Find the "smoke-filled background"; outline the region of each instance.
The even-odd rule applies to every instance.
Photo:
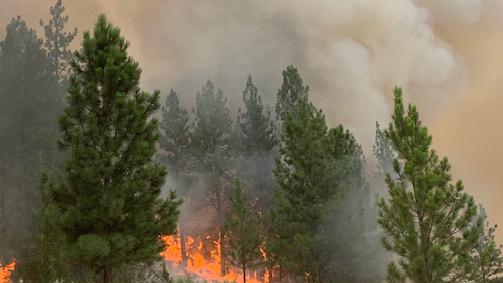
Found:
[[[99,0],[85,1],[67,0],[65,4],[70,20],[67,28],[78,27],[79,35],[74,47],[79,45],[83,30],[90,30],[99,13],[105,13],[112,22],[120,27],[131,44],[130,53],[143,67],[142,84],[148,89],[160,89],[165,95],[170,88],[176,89],[184,102],[192,104],[196,93],[209,77],[228,96],[232,109],[237,109],[246,78],[251,73],[266,103],[273,104],[281,79],[281,69],[290,64],[296,65],[310,87],[311,100],[325,112],[330,125],[342,123],[352,131],[369,154],[373,142],[376,120],[385,124],[390,120],[392,88],[396,85],[403,86],[407,100],[415,103],[434,137],[434,148],[451,159],[455,176],[464,180],[468,191],[486,206],[491,223],[502,225],[503,182],[501,168],[503,133],[498,114],[503,106],[503,68],[503,31],[503,2],[497,0],[415,1],[411,0],[241,1],[197,1],[149,0],[145,1]],[[47,18],[47,10],[53,1],[41,0],[1,0],[0,26],[5,26],[14,15],[21,15],[31,26],[38,27],[39,18]],[[497,240],[503,243],[503,230],[498,229]]]

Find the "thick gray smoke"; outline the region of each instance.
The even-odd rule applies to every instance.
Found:
[[[372,138],[374,121],[388,121],[390,114],[390,92],[395,85],[403,86],[414,102],[431,114],[444,107],[447,101],[459,96],[464,82],[464,70],[462,62],[444,41],[436,36],[431,25],[431,13],[414,1],[384,1],[358,0],[354,1],[278,1],[272,2],[242,1],[238,2],[218,1],[152,1],[150,5],[127,4],[122,1],[108,1],[100,7],[129,34],[135,50],[146,71],[145,84],[152,87],[173,87],[192,97],[206,78],[210,78],[223,87],[233,104],[239,103],[241,89],[248,74],[255,76],[256,84],[267,94],[266,101],[273,102],[275,92],[279,85],[281,69],[290,63],[298,66],[306,81],[311,85],[313,101],[324,109],[332,124],[342,123],[354,131],[357,138],[368,149]]]
[[[217,85],[222,86],[233,104],[237,104],[247,75],[252,73],[257,84],[267,95],[266,101],[272,103],[280,81],[281,70],[290,63],[298,66],[312,90],[312,99],[323,108],[332,124],[344,123],[368,149],[372,138],[374,121],[388,121],[390,113],[390,92],[395,85],[403,86],[414,102],[431,113],[443,108],[445,102],[460,94],[464,79],[463,63],[444,41],[436,36],[431,25],[431,12],[414,1],[376,1],[368,0],[346,1],[238,1],[168,1],[154,0],[145,2],[117,1],[96,1],[88,7],[89,12],[86,16],[92,21],[98,12],[105,12],[111,20],[120,26],[132,44],[132,53],[141,63],[145,70],[144,84],[149,87],[162,89],[175,88],[190,99],[208,77],[213,79]],[[469,11],[466,17],[473,21],[473,10],[459,4],[459,9]],[[76,1],[68,1],[67,5],[69,13],[76,12],[72,6]],[[78,17],[84,17],[80,10]]]

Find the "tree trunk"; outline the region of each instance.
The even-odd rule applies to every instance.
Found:
[[[112,271],[110,267],[106,266],[105,266],[103,270],[103,283],[112,283]]]
[[[181,263],[183,267],[187,267],[187,256],[186,245],[185,236],[182,229],[181,225],[178,225],[178,227],[180,235],[181,255]],[[180,170],[178,165],[176,165],[175,168],[175,189],[178,189],[178,184],[176,180],[178,180],[179,176],[179,172]]]
[[[225,217],[224,207],[223,201],[224,203],[222,188],[223,184],[219,184],[217,180],[216,186],[215,197],[215,205],[217,212],[217,217],[218,227],[217,227],[219,235],[220,252],[221,274],[223,277],[226,273],[225,264],[224,235],[223,228]]]
[[[219,233],[220,251],[221,271],[221,275],[224,276],[226,273],[225,264],[224,245],[224,238],[222,229],[222,225],[220,225],[219,229]]]
[[[187,267],[187,258],[186,243],[185,236],[182,230],[181,226],[179,226],[180,237],[181,251],[181,256],[182,262],[181,262],[183,267]]]
[[[0,187],[0,239],[5,239],[5,230],[6,217],[5,215],[6,211],[5,207],[6,203],[6,195],[5,191],[7,188],[7,186],[5,186],[5,183],[2,183],[2,187]],[[0,251],[5,251],[6,249],[5,245],[7,241],[5,240],[0,240]],[[5,259],[1,257],[3,256],[3,254],[0,254],[0,261]]]
[[[246,264],[244,263],[242,263],[243,277],[243,283],[246,283]]]

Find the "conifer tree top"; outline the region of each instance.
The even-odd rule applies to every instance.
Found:
[[[304,85],[303,81],[298,71],[294,66],[290,65],[283,72],[283,82],[281,87],[278,91],[277,96],[277,103],[275,108],[277,119],[281,120],[285,120],[288,112],[293,109],[297,102],[303,97],[307,97],[309,90],[309,86]]]

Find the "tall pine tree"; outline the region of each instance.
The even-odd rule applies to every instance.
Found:
[[[201,158],[203,164],[206,168],[218,170],[222,166],[221,162],[230,157],[232,121],[230,111],[227,105],[227,98],[223,96],[223,91],[220,89],[217,90],[212,82],[209,79],[206,84],[196,96],[195,119],[194,131],[192,139],[192,145],[196,154]]]
[[[201,175],[206,175],[210,194],[209,199],[216,212],[216,217],[215,222],[217,237],[221,251],[221,273],[226,274],[225,263],[225,257],[223,229],[226,207],[228,203],[229,192],[231,187],[232,173],[230,172],[229,163],[231,157],[232,139],[232,121],[229,108],[227,106],[227,98],[223,96],[223,91],[215,88],[212,82],[208,80],[206,84],[196,96],[195,119],[191,141],[192,150],[197,159],[198,167],[197,169]]]
[[[44,191],[48,196],[45,203],[46,207],[56,211],[53,220],[57,228],[64,234],[67,242],[61,245],[67,252],[71,261],[85,266],[101,277],[101,282],[112,282],[114,269],[129,264],[155,262],[164,247],[159,236],[173,233],[176,225],[179,204],[173,193],[166,199],[159,198],[166,173],[165,168],[152,160],[159,135],[157,128],[157,120],[150,117],[159,107],[159,92],[149,94],[139,89],[140,70],[137,63],[127,53],[128,44],[120,34],[119,29],[111,25],[102,14],[96,23],[93,34],[85,32],[81,50],[75,53],[75,60],[72,64],[73,73],[71,77],[67,107],[59,123],[64,136],[60,143],[69,156],[61,178],[43,183]]]
[[[33,232],[35,213],[40,204],[37,186],[40,171],[53,165],[54,157],[57,153],[56,141],[57,131],[57,118],[54,114],[60,108],[62,97],[53,94],[57,88],[57,78],[51,73],[50,61],[43,48],[42,41],[32,29],[18,16],[7,25],[5,38],[0,44],[0,133],[0,145],[2,149],[0,156],[0,181],[2,185],[0,192],[0,248],[5,262],[14,256],[20,260],[26,254],[30,254],[27,250],[30,246],[28,240]]]
[[[286,276],[290,279],[312,282],[373,282],[378,271],[366,269],[376,267],[379,263],[372,260],[372,243],[369,239],[376,229],[376,222],[371,220],[376,208],[371,205],[371,195],[365,179],[364,160],[361,148],[349,131],[340,126],[331,129],[327,127],[324,114],[310,103],[308,97],[308,87],[304,85],[296,69],[290,65],[285,72],[283,84],[278,94],[277,113],[281,120],[282,131],[279,146],[280,154],[275,171],[278,189],[277,194],[277,208],[273,215],[272,238],[268,236],[268,247],[272,252],[272,258],[280,268],[280,277]]]
[[[272,249],[282,270],[291,275],[299,277],[310,282],[326,282],[331,279],[326,276],[335,258],[330,246],[333,232],[326,229],[326,217],[332,209],[334,203],[346,185],[343,181],[344,177],[353,175],[358,162],[353,163],[358,147],[351,134],[340,126],[331,130],[327,127],[324,115],[309,102],[307,95],[308,87],[303,85],[297,70],[290,66],[284,73],[284,83],[278,94],[277,112],[282,118],[282,133],[280,145],[280,154],[275,171],[276,178],[278,185],[277,202],[278,208],[274,215],[274,228],[276,236],[273,240]]]
[[[392,166],[394,155],[389,139],[386,136],[384,132],[380,127],[380,123],[376,122],[376,126],[375,141],[372,151],[377,160],[377,173],[380,175],[384,175],[388,173],[391,173],[393,169]]]
[[[159,155],[162,162],[168,167],[168,171],[173,173],[173,182],[174,188],[180,197],[185,200],[187,192],[184,188],[188,187],[187,184],[187,178],[189,174],[188,169],[190,157],[190,143],[189,120],[188,111],[180,106],[180,102],[177,94],[174,90],[170,90],[165,102],[165,104],[162,108],[162,119],[160,125],[161,130],[160,145],[162,150]],[[186,265],[187,259],[187,254],[185,242],[185,230],[181,223],[178,226],[178,231],[180,235],[181,245],[181,251],[182,263]]]
[[[241,159],[237,162],[239,175],[249,189],[249,197],[258,199],[257,205],[259,210],[263,213],[267,213],[273,202],[273,195],[274,177],[272,172],[274,167],[274,159],[276,155],[276,139],[270,111],[266,110],[258,91],[253,82],[251,76],[249,76],[243,94],[243,101],[244,107],[239,109],[238,126],[240,135],[239,140],[242,145],[242,149],[238,155]]]
[[[56,65],[53,55],[53,47],[58,46],[68,56],[60,56],[57,61],[60,66],[68,66],[71,60],[71,52],[69,47],[76,34],[76,30],[70,34],[65,32],[65,26],[68,21],[68,16],[64,15],[65,8],[60,0],[58,0],[54,6],[49,8],[51,20],[44,30],[43,46],[47,58],[45,70],[52,78],[46,82],[50,83],[50,88],[41,88],[37,85],[42,104],[39,100],[35,109],[40,112],[35,122],[39,137],[46,137],[43,141],[39,141],[34,144],[39,150],[38,160],[41,164],[40,170],[32,170],[35,176],[34,183],[40,181],[38,174],[42,171],[48,171],[57,170],[63,163],[64,154],[56,148],[59,131],[57,120],[63,112],[68,79],[68,70],[57,72]],[[58,278],[56,274],[63,274],[65,265],[63,261],[58,262],[59,236],[46,221],[45,217],[50,215],[46,212],[40,214],[31,226],[30,240],[29,250],[22,256],[18,256],[17,273],[26,280],[40,281],[42,277],[48,282]],[[31,195],[36,196],[36,204],[30,203],[32,210],[40,212],[40,194],[35,184],[25,187],[31,191]],[[22,89],[30,88],[30,84],[23,84]],[[58,36],[58,34],[68,34],[68,36]],[[32,64],[35,69],[38,64]],[[56,29],[53,25],[58,22]]]
[[[479,204],[479,216],[484,224],[484,232],[481,237],[480,237],[476,246],[472,253],[471,260],[472,264],[472,268],[469,279],[478,283],[486,283],[491,282],[495,277],[500,276],[503,272],[503,257],[501,254],[502,245],[498,246],[495,241],[494,232],[496,231],[497,225],[491,226],[487,220],[487,216],[484,208]]]
[[[273,236],[269,239],[273,256],[280,268],[280,278],[284,272],[303,277],[308,273],[313,276],[317,277],[314,266],[318,263],[316,254],[319,252],[315,236],[321,220],[321,213],[319,203],[325,197],[317,194],[324,190],[317,186],[321,181],[320,177],[325,175],[327,156],[327,128],[323,114],[310,104],[307,97],[308,86],[304,86],[298,71],[291,65],[283,73],[283,83],[277,95],[276,112],[282,127],[280,143],[280,154],[275,170],[275,174],[278,187],[277,200],[278,209],[273,214]]]
[[[422,124],[415,106],[409,105],[407,112],[404,106],[401,89],[394,89],[394,110],[389,128],[385,132],[396,153],[393,163],[395,177],[386,176],[386,182],[388,186],[389,200],[380,199],[378,220],[386,235],[383,239],[384,247],[397,256],[398,264],[392,262],[388,269],[388,282],[459,282],[467,278],[470,262],[470,253],[477,243],[482,231],[482,221],[476,221],[477,208],[472,197],[465,193],[461,181],[451,184],[450,165],[447,158],[440,159],[431,146],[432,139],[427,130]]]
[[[273,126],[270,115],[270,112],[265,110],[260,96],[257,89],[253,83],[251,76],[249,76],[247,80],[246,87],[243,93],[243,101],[245,108],[241,111],[240,109],[240,124],[239,124],[242,136],[241,141],[243,143],[244,149],[249,155],[254,154],[258,154],[271,151],[275,145]]]
[[[189,120],[188,111],[180,106],[180,102],[177,93],[173,90],[171,90],[166,99],[165,104],[162,108],[162,119],[160,125],[161,131],[160,146],[166,153],[162,155],[162,159],[168,167],[175,175],[176,178],[185,168],[189,157],[190,134],[188,122]]]
[[[307,97],[309,90],[309,86],[304,85],[303,81],[298,71],[294,66],[290,65],[284,70],[282,74],[283,80],[282,85],[277,94],[277,102],[275,108],[276,114],[276,118],[281,121],[286,120],[288,114],[302,97]]]
[[[234,191],[231,197],[231,209],[227,216],[225,221],[226,245],[226,253],[231,263],[241,269],[243,274],[243,283],[246,283],[246,274],[252,267],[256,267],[262,260],[260,249],[262,242],[260,219],[258,212],[254,210],[248,200],[246,192],[237,179],[235,186]]]
[[[68,71],[72,57],[72,53],[69,46],[77,34],[77,30],[76,28],[71,32],[65,32],[65,25],[68,21],[68,16],[64,15],[65,9],[61,0],[57,0],[56,4],[49,9],[51,17],[47,24],[44,24],[43,20],[40,20],[40,24],[44,29],[45,37],[44,46],[46,49],[52,65],[52,70],[55,76],[59,78],[57,82],[61,85],[65,85],[68,77]]]
[[[337,185],[339,188],[338,195],[329,202],[324,210],[322,228],[329,233],[327,240],[327,249],[323,251],[330,260],[326,262],[327,282],[381,282],[386,275],[382,263],[386,260],[383,256],[384,252],[379,240],[377,222],[377,195],[372,191],[373,187],[367,183],[367,173],[365,169],[365,161],[362,149],[350,132],[340,126],[329,131],[333,141],[331,146],[337,164],[335,173],[339,174],[340,178]]]

